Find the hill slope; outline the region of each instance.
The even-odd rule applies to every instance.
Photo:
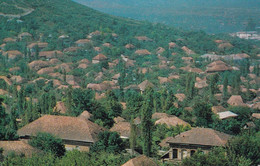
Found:
[[[260,1],[258,0],[187,0],[184,1],[180,0],[127,0],[129,1],[121,0],[115,0],[111,1],[107,0],[75,0],[75,1],[98,10],[107,13],[115,15],[141,20],[148,20],[152,22],[156,22],[163,23],[170,25],[185,28],[183,29],[202,30],[212,33],[217,33],[230,32],[241,31],[245,29],[245,24],[249,18],[253,18],[258,25],[260,25]]]

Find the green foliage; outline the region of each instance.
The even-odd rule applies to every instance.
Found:
[[[92,145],[90,150],[93,152],[99,152],[104,151],[110,153],[119,153],[123,151],[125,147],[123,143],[123,141],[117,133],[115,132],[104,131],[104,132],[99,133],[98,137],[98,141],[96,142]]]
[[[3,100],[4,99],[0,98],[0,118],[1,116],[0,121],[0,140],[14,140],[18,138],[17,133],[16,135],[16,130],[15,126],[11,125],[13,124],[13,121],[9,121],[11,120],[10,117],[5,111],[4,107],[2,105]],[[16,123],[15,121],[14,123]]]
[[[151,118],[152,120],[153,102],[153,89],[148,87],[145,91],[145,98],[144,103],[141,110],[141,126],[142,130],[143,146],[143,154],[147,155],[145,156],[149,156],[151,155],[152,139],[152,128],[153,124]]]
[[[218,166],[228,166],[228,160],[226,156],[225,151],[223,148],[214,148],[212,151],[207,154],[202,153],[202,151],[198,150],[199,151],[195,152],[193,156],[189,158],[185,158],[182,162],[182,165],[185,166],[213,166],[211,165]]]
[[[227,148],[227,155],[231,157],[231,161],[235,163],[244,162],[246,162],[242,158],[247,159],[252,162],[252,165],[259,165],[260,163],[260,155],[259,151],[260,147],[260,136],[259,131],[257,134],[251,135],[245,134],[241,136],[237,137],[235,137],[228,143]]]
[[[107,97],[106,101],[105,106],[110,117],[113,118],[121,115],[122,111],[122,107],[121,103],[119,103],[118,99],[114,92],[110,90],[111,91],[107,91],[106,95]]]
[[[61,139],[54,136],[48,133],[37,133],[36,137],[33,137],[29,142],[30,145],[39,149],[45,152],[49,152],[54,154],[55,155],[59,157],[64,155],[66,150],[65,151],[65,147]]]
[[[197,116],[196,125],[199,126],[209,127],[212,123],[213,122],[212,117],[213,114],[211,110],[211,106],[207,103],[203,101],[199,101],[197,102],[196,102],[193,108],[194,108],[194,111],[196,118]]]

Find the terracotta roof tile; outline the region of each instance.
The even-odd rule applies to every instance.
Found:
[[[143,155],[136,157],[130,160],[121,166],[158,166],[153,160]]]
[[[169,140],[168,143],[181,144],[187,144],[200,145],[219,146],[224,146],[231,137],[230,135],[208,128],[194,128],[190,130],[182,133]]]
[[[44,116],[26,125],[20,129],[17,132],[20,137],[27,136],[34,136],[39,132],[45,132],[50,133],[61,138],[61,139],[68,140],[87,142],[93,143],[93,142],[97,141],[99,132],[104,131],[104,129],[91,121],[75,117],[64,116],[44,115]]]

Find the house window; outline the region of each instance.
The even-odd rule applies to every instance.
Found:
[[[195,150],[191,150],[190,154],[191,154],[192,157],[195,152]]]
[[[173,149],[173,154],[172,152],[173,157],[172,155],[173,159],[178,158],[178,150],[177,149]]]
[[[181,152],[182,156],[182,159],[186,158],[188,153],[187,154],[187,150],[182,150],[182,154]]]

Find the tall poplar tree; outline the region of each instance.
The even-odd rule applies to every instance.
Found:
[[[145,94],[145,98],[141,112],[141,123],[142,129],[143,147],[143,154],[147,156],[150,156],[151,152],[152,138],[152,125],[153,127],[152,119],[153,101],[153,91],[150,87],[146,89]]]

